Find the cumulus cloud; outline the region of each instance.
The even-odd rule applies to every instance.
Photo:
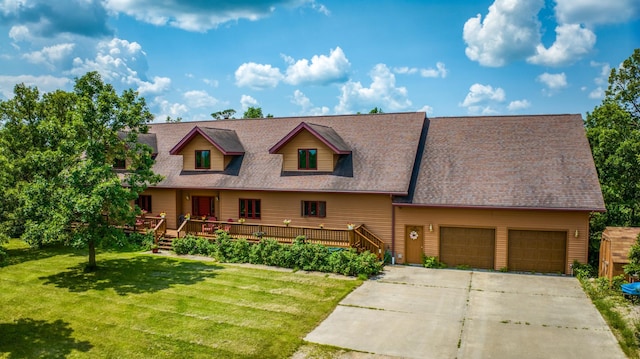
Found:
[[[104,8],[101,0],[78,0],[62,1],[35,0],[31,1],[0,1],[0,23],[17,26],[12,29],[11,37],[15,40],[24,40],[31,36],[47,38],[54,38],[61,34],[72,34],[90,37],[98,37],[112,34],[112,30],[107,26],[108,16],[107,10]]]
[[[552,90],[555,90],[563,88],[567,86],[566,76],[564,72],[556,74],[552,74],[545,72],[537,77],[536,80],[542,83]]]
[[[600,71],[598,75],[594,79],[594,83],[598,86],[591,91],[588,96],[591,99],[600,100],[604,98],[605,94],[605,89],[608,85],[608,79],[610,74],[611,68],[608,63],[600,63],[593,61],[589,64],[593,67],[599,67]]]
[[[474,61],[478,61],[482,66],[500,67],[511,61],[529,56],[535,52],[535,47],[540,41],[540,24],[537,15],[544,5],[544,0],[496,0],[489,8],[489,12],[483,20],[481,14],[467,20],[463,29],[463,38],[467,45],[465,52],[468,58]]]
[[[433,107],[428,105],[426,105],[416,111],[419,112],[425,112],[428,116],[433,114]]]
[[[340,46],[330,52],[329,56],[323,55],[314,55],[310,61],[306,59],[296,60],[288,56],[283,56],[284,60],[289,65],[283,75],[280,69],[269,64],[258,64],[253,62],[245,63],[239,66],[235,73],[236,85],[240,87],[248,87],[254,89],[262,89],[275,87],[282,81],[294,85],[325,85],[337,82],[343,82],[347,80],[350,64]]]
[[[250,107],[255,107],[259,105],[259,103],[256,99],[251,96],[243,94],[241,97],[240,101],[242,109],[246,110]]]
[[[183,116],[189,112],[189,108],[184,104],[171,102],[162,97],[159,96],[154,99],[153,104],[160,110],[155,120],[161,122],[163,122],[168,116],[175,119]]]
[[[24,54],[23,56],[27,61],[31,63],[44,65],[52,69],[55,68],[55,64],[60,62],[68,57],[72,52],[76,44],[70,43],[64,43],[45,47],[41,51],[36,51]]]
[[[161,2],[153,0],[105,0],[105,7],[111,11],[126,14],[140,20],[154,25],[163,26],[167,25],[189,31],[203,32],[215,28],[221,24],[229,22],[236,22],[243,19],[253,21],[269,16],[275,10],[276,6],[281,6],[293,8],[305,6],[327,15],[330,11],[323,5],[317,3],[313,0],[280,0],[258,1],[247,0],[229,1],[194,1],[166,0]]]
[[[387,66],[383,64],[379,64],[374,67],[370,73],[372,81],[370,87],[365,87],[359,82],[349,81],[341,87],[341,95],[339,98],[339,103],[336,107],[336,113],[348,113],[360,110],[368,110],[372,107],[379,107],[394,111],[403,110],[411,106],[411,101],[407,98],[408,94],[406,87],[396,87],[395,81],[395,76]]]
[[[569,64],[574,62],[581,58],[581,56],[590,52],[595,44],[596,40],[596,36],[592,31],[577,24],[564,24],[556,27],[556,40],[549,48],[545,48],[543,44],[538,44],[536,48],[536,54],[527,59],[528,62],[539,65],[552,66],[557,66]]]
[[[419,68],[411,67],[413,68],[405,67],[397,67],[393,68],[393,72],[397,74],[414,74],[419,73],[422,77],[429,78],[446,78],[448,71],[446,68],[445,64],[441,62],[437,62],[435,68]]]
[[[532,105],[531,104],[528,100],[524,99],[523,100],[519,100],[511,101],[507,107],[509,111],[516,111],[528,108]]]
[[[334,50],[330,50],[329,56],[323,55],[314,55],[311,60],[303,59],[296,61],[285,55],[285,59],[289,64],[286,73],[285,82],[293,85],[306,84],[318,84],[323,85],[331,83],[346,81],[351,64],[340,47],[336,47]]]
[[[555,12],[558,23],[573,24],[584,24],[588,25],[618,23],[623,23],[640,15],[640,3],[636,0],[617,0],[613,1],[591,0],[556,0]]]
[[[484,103],[491,102],[503,102],[506,97],[505,91],[501,88],[494,88],[490,85],[484,85],[476,83],[470,87],[469,92],[460,106],[467,107]]]
[[[206,91],[194,90],[184,92],[183,96],[188,106],[192,108],[202,108],[211,107],[215,105],[219,102],[217,99],[209,95]]]
[[[0,93],[7,99],[13,98],[13,90],[16,84],[23,83],[28,86],[34,86],[38,88],[40,92],[49,92],[64,88],[73,82],[68,78],[51,76],[49,75],[41,76],[21,75],[19,76],[0,76]]]
[[[279,69],[268,64],[258,64],[253,62],[249,62],[241,65],[235,72],[236,85],[240,87],[248,87],[254,89],[263,89],[271,87],[276,87],[283,77]]]
[[[299,90],[295,90],[293,95],[291,99],[291,103],[301,107],[301,115],[317,116],[329,114],[330,110],[327,106],[315,107],[311,101],[303,92]]]

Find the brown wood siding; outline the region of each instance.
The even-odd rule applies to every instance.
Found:
[[[530,272],[551,273],[564,272],[566,253],[566,246],[568,233],[563,231],[542,231],[520,230],[508,230],[508,269],[512,271],[523,271]]]
[[[306,130],[302,131],[288,142],[280,151],[283,156],[283,171],[298,171],[298,149],[318,149],[317,160],[317,171],[322,172],[332,172],[334,169],[334,154],[331,149]]]
[[[167,228],[176,228],[178,214],[175,200],[176,190],[172,189],[149,188],[142,193],[142,195],[150,195],[152,200],[152,208],[153,212],[148,215],[159,216],[162,211],[166,212]]]
[[[211,166],[210,170],[220,171],[224,171],[226,161],[223,154],[202,136],[198,134],[187,144],[184,147],[179,154],[183,156],[183,170],[196,170],[195,165],[195,150],[210,150],[211,160]]]
[[[474,268],[493,269],[495,260],[495,229],[487,228],[446,227],[445,227],[440,227],[440,260],[450,267],[462,265]]]
[[[563,231],[569,232],[567,247],[567,253],[564,273],[570,273],[570,265],[575,259],[582,263],[587,263],[589,228],[589,212],[512,210],[504,209],[466,209],[444,208],[396,207],[396,223],[395,230],[397,261],[403,264],[405,255],[404,240],[404,231],[405,225],[424,225],[425,231],[424,242],[425,256],[440,256],[439,239],[439,226],[490,228],[496,228],[496,238],[495,271],[508,266],[508,229]],[[577,238],[573,235],[577,229],[579,233]]]
[[[326,228],[346,228],[347,223],[364,224],[390,247],[391,241],[391,201],[389,196],[385,195],[361,194],[334,194],[282,192],[246,191],[220,191],[220,220],[232,219],[238,221],[239,199],[261,199],[261,220],[248,219],[246,223],[282,224],[284,219],[291,219],[291,226],[319,226],[322,222]],[[301,201],[326,201],[326,218],[306,217],[301,216]]]

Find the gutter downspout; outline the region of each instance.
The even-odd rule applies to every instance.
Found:
[[[390,195],[391,203],[391,207],[392,215],[391,213],[392,220],[391,227],[392,225],[391,236],[391,257],[392,265],[395,265],[395,234],[396,222],[395,211],[395,207],[393,204],[393,197],[394,196]]]

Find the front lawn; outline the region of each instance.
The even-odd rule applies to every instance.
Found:
[[[354,279],[337,279],[319,275],[256,269],[142,254],[109,252],[98,255],[99,272],[85,274],[83,267],[87,260],[86,253],[65,248],[36,251],[18,247],[13,241],[9,250],[9,265],[0,268],[0,357],[12,357],[172,358],[289,358],[303,343],[302,338],[330,313],[341,299],[362,282]]]

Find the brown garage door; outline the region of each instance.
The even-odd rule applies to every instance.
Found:
[[[440,227],[440,260],[451,267],[462,265],[478,268],[494,269],[495,245],[495,229],[468,228],[450,227]]]
[[[565,273],[566,248],[566,243],[567,233],[563,231],[541,231],[509,230],[508,235],[508,269],[512,271],[527,271],[543,273]]]

